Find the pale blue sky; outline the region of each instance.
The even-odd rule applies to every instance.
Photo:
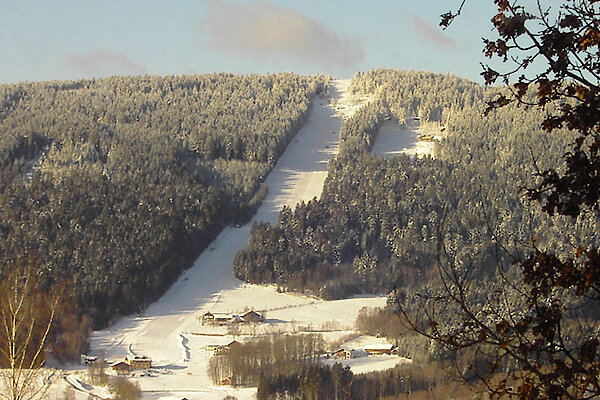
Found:
[[[351,77],[355,72],[381,67],[451,73],[481,82],[479,63],[483,61],[481,37],[492,34],[489,20],[493,13],[492,1],[471,1],[462,16],[446,31],[439,30],[439,15],[458,6],[459,0],[361,0],[279,0],[263,1],[241,0],[57,0],[34,1],[23,0],[0,0],[0,83],[141,74],[162,75],[215,72],[260,73],[292,71],[302,74],[322,73],[340,77]]]

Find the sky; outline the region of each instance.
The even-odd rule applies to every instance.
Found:
[[[338,78],[349,78],[357,72],[379,68],[389,68],[449,73],[480,82],[481,62],[487,62],[482,53],[482,37],[492,37],[490,19],[494,13],[492,1],[468,1],[462,14],[446,31],[439,28],[440,14],[458,8],[459,0],[185,0],[0,0],[0,83],[51,80],[66,80],[117,75],[172,75],[223,72],[241,74],[291,71],[301,74],[326,74]]]

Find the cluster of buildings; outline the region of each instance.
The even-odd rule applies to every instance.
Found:
[[[109,369],[117,374],[126,374],[138,370],[147,370],[152,368],[152,361],[150,357],[144,356],[134,356],[130,357],[128,356],[123,359],[109,364]],[[98,356],[92,356],[83,354],[81,357],[81,365],[89,366],[99,361]]]
[[[340,359],[351,359],[364,357],[368,356],[387,355],[400,355],[399,348],[395,346],[390,344],[391,345],[379,345],[367,346],[362,349],[354,349],[342,348],[332,353],[332,356],[336,357]]]
[[[125,357],[125,359],[111,363],[107,366],[114,372],[118,374],[124,374],[129,373],[133,371],[140,370],[149,370],[152,366],[152,361],[150,357],[144,356],[135,356],[131,357]],[[81,355],[81,364],[84,365],[89,366],[99,361],[97,356]]]
[[[208,324],[221,325],[237,323],[256,323],[264,321],[264,317],[259,313],[252,310],[240,315],[236,314],[222,313],[213,313],[209,311],[205,313],[199,318],[203,325]]]

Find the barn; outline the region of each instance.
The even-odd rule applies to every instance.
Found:
[[[256,312],[251,310],[242,315],[241,317],[244,322],[250,322],[255,323],[264,321],[264,317],[260,314]]]

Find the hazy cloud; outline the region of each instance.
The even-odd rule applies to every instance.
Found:
[[[441,47],[447,48],[448,47],[457,48],[457,43],[453,39],[443,33],[440,28],[423,19],[417,15],[413,15],[413,25],[418,34],[425,39]]]
[[[67,62],[72,66],[89,75],[96,76],[123,75],[138,75],[148,73],[142,65],[131,60],[126,54],[110,52],[100,49],[95,49],[83,54],[70,54],[66,56]]]
[[[212,0],[206,0],[208,14],[201,24],[212,47],[232,53],[248,55],[259,59],[263,57],[290,57],[324,67],[335,67],[352,68],[364,58],[361,42],[348,38],[342,37],[323,24],[295,11],[264,2],[254,2],[250,4]]]

